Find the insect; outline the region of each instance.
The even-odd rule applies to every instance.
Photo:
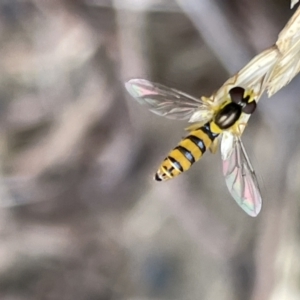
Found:
[[[149,110],[156,114],[167,118],[180,120],[189,119],[189,122],[196,122],[186,129],[189,133],[167,156],[162,163],[154,177],[155,181],[163,181],[171,179],[188,170],[195,162],[199,160],[208,149],[214,154],[221,139],[221,153],[223,165],[223,172],[228,189],[232,196],[240,207],[250,216],[257,216],[261,209],[262,203],[261,195],[256,176],[243,144],[240,138],[239,121],[242,114],[252,114],[256,108],[256,103],[253,91],[236,86],[230,89],[227,97],[222,104],[216,104],[208,98],[204,97],[198,99],[180,91],[155,83],[142,79],[131,79],[125,83],[126,88],[131,95],[141,104],[146,106]]]

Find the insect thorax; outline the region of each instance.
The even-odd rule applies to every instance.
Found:
[[[222,129],[227,129],[231,127],[237,122],[241,115],[242,111],[242,107],[238,104],[231,102],[230,102],[222,108],[220,110],[216,115],[214,118],[214,121],[219,128]]]

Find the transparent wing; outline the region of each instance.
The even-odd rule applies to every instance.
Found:
[[[158,115],[173,119],[183,120],[191,118],[195,114],[197,122],[205,121],[209,121],[213,115],[212,105],[204,98],[201,100],[179,91],[165,86],[142,79],[133,79],[126,82],[125,86],[128,92],[141,104],[147,106],[149,110]],[[190,121],[194,123],[195,117]]]
[[[260,191],[255,173],[240,138],[230,133],[227,132],[222,139],[222,143],[221,148],[223,164],[223,171],[228,189],[231,194],[240,207],[249,215],[253,217],[258,215],[262,206],[262,200]]]

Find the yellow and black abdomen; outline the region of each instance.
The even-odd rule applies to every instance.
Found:
[[[182,140],[177,147],[172,150],[165,159],[159,168],[159,169],[155,175],[154,179],[158,181],[164,181],[172,178],[176,176],[189,169],[192,165],[194,163],[200,159],[205,152],[211,145],[213,141],[219,134],[217,133],[213,133],[210,128],[210,124],[209,123],[195,130],[191,131],[189,135]]]

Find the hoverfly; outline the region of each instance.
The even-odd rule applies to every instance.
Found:
[[[200,159],[208,148],[214,154],[221,139],[221,152],[223,164],[223,173],[230,193],[237,203],[245,212],[251,216],[257,216],[261,209],[262,203],[261,195],[255,173],[246,152],[240,137],[239,122],[242,114],[252,114],[256,108],[256,103],[253,91],[236,86],[230,89],[228,93],[228,97],[221,104],[217,104],[205,97],[198,99],[191,96],[178,90],[145,80],[141,79],[131,79],[125,85],[127,90],[140,104],[146,105],[149,110],[156,114],[167,118],[180,120],[189,119],[189,122],[195,122],[194,124],[185,129],[190,132],[167,156],[162,163],[154,177],[155,181],[164,181],[172,178],[189,169],[194,163]]]

